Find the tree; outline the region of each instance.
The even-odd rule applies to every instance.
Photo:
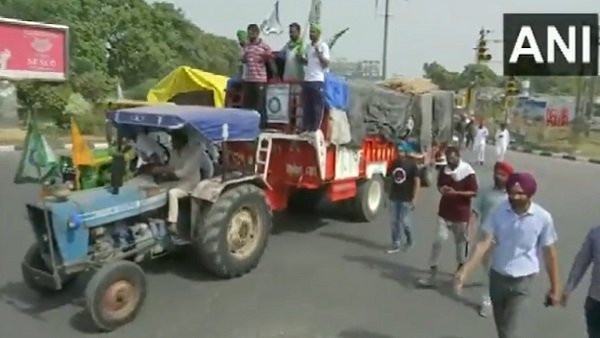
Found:
[[[147,87],[148,80],[161,78],[177,66],[187,65],[215,73],[229,75],[235,72],[239,56],[236,42],[204,32],[185,17],[182,10],[169,3],[149,3],[143,0],[74,0],[0,0],[0,8],[3,15],[25,20],[48,22],[70,26],[70,78],[68,83],[61,85],[34,83],[29,82],[18,86],[19,97],[24,108],[61,119],[56,111],[64,108],[72,92],[79,93],[87,102],[96,103],[115,92],[117,78],[125,89]],[[45,104],[49,105],[49,109],[40,109]]]
[[[424,77],[431,80],[435,84],[443,90],[458,90],[460,85],[459,80],[460,74],[457,72],[452,72],[447,70],[446,68],[434,61],[435,62],[430,63],[426,63],[423,65]]]
[[[472,64],[466,65],[461,73],[450,71],[435,61],[431,63],[425,63],[423,67],[424,72],[424,76],[440,87],[440,89],[457,91],[468,87],[477,79],[480,86],[497,86],[500,81],[499,77],[487,65],[479,64]]]

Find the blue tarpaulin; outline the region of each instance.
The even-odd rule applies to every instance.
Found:
[[[161,105],[157,106],[148,106],[115,110],[109,114],[109,119],[118,125],[127,125],[165,129],[178,129],[188,126],[195,130],[207,139],[213,142],[219,142],[223,141],[224,130],[226,130],[227,140],[253,140],[257,138],[260,132],[259,123],[260,117],[257,111],[231,108],[217,108],[204,106],[168,105]]]

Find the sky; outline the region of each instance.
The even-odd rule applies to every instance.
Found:
[[[423,63],[436,61],[451,70],[459,71],[474,59],[474,47],[478,38],[479,29],[483,26],[491,31],[489,38],[502,40],[502,19],[504,13],[598,13],[600,0],[390,0],[390,15],[388,51],[388,74],[410,77],[421,77]],[[332,51],[332,57],[353,60],[382,60],[384,0],[322,0],[322,24],[323,36],[327,38],[346,27],[351,28],[336,44]],[[205,31],[234,38],[237,29],[243,29],[250,23],[259,23],[269,15],[276,0],[172,0],[171,2],[183,9],[187,17]],[[280,19],[287,31],[287,25],[295,21],[305,27],[311,0],[280,0]],[[502,43],[490,44],[493,61],[488,65],[498,73],[502,73]],[[280,48],[287,39],[287,32],[279,36],[270,36],[265,38],[272,48]]]

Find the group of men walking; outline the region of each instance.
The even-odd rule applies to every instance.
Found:
[[[246,31],[240,30],[237,35],[240,46],[240,71],[243,84],[243,108],[257,110],[261,116],[261,127],[265,127],[267,123],[267,116],[265,106],[265,89],[268,79],[268,70],[276,78],[280,78],[285,81],[295,81],[302,82],[302,124],[305,132],[316,132],[320,127],[324,105],[324,88],[325,74],[329,71],[330,53],[328,44],[321,40],[321,27],[316,24],[311,24],[309,30],[309,43],[305,44],[301,36],[301,26],[297,23],[291,23],[289,27],[289,42],[284,45],[279,54],[284,63],[281,75],[271,48],[260,37],[260,27],[255,24],[250,24]]]
[[[475,155],[474,162],[484,166],[485,162],[485,150],[490,134],[488,129],[483,121],[476,122],[474,116],[469,117],[463,116],[460,121],[457,122],[455,129],[459,141],[458,147],[461,149],[469,149],[473,151]],[[494,136],[494,141],[497,161],[504,161],[504,159],[510,143],[510,135],[506,123],[499,123],[498,127]]]
[[[537,182],[530,173],[515,171],[508,162],[498,161],[494,166],[491,184],[480,184],[475,171],[470,164],[462,160],[459,147],[448,147],[445,151],[447,165],[439,170],[436,187],[441,195],[437,214],[438,218],[429,259],[429,276],[416,281],[419,287],[438,287],[438,266],[442,245],[452,232],[455,246],[456,264],[453,285],[458,294],[476,266],[483,265],[488,277],[488,289],[483,293],[480,308],[480,315],[484,317],[493,315],[499,338],[518,338],[518,322],[523,318],[524,302],[530,294],[533,280],[540,272],[540,255],[547,270],[550,287],[546,295],[545,306],[566,305],[570,294],[577,286],[590,265],[594,264],[591,287],[584,307],[589,338],[600,338],[600,225],[591,230],[575,260],[565,287],[561,291],[556,246],[557,236],[552,215],[532,199],[537,191]],[[393,253],[412,247],[414,243],[412,213],[416,204],[420,182],[417,167],[402,144],[398,149],[398,159],[390,166],[388,174],[388,188],[392,209],[391,235],[392,245],[388,252]],[[473,220],[478,220],[479,225],[475,248],[469,252],[469,235]]]

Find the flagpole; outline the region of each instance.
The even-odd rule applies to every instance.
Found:
[[[387,63],[388,47],[389,25],[389,21],[390,13],[389,15],[390,7],[390,0],[385,0],[384,24],[383,44],[382,61],[382,77],[384,81],[387,76]]]

